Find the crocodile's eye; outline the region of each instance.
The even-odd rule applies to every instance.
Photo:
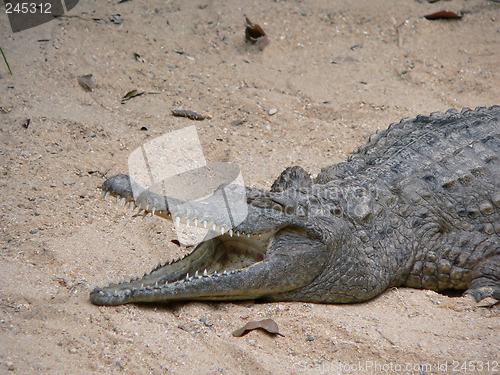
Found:
[[[335,207],[330,210],[331,214],[337,217],[338,217],[342,216],[342,212],[340,208],[339,207]]]

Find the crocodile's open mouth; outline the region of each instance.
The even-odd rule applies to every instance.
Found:
[[[97,304],[116,304],[123,303],[122,297],[128,297],[138,290],[153,290],[177,283],[187,283],[194,280],[203,279],[223,278],[239,272],[264,260],[268,249],[275,234],[274,230],[264,233],[244,233],[227,229],[214,223],[194,218],[176,216],[167,209],[157,209],[154,202],[164,198],[148,192],[147,200],[143,197],[134,201],[129,184],[127,187],[128,176],[118,175],[111,183],[105,183],[102,188],[105,199],[112,195],[120,205],[129,205],[132,210],[139,209],[138,215],[145,216],[149,214],[163,217],[177,224],[181,223],[208,229],[210,235],[191,252],[182,258],[165,264],[161,263],[147,275],[101,288],[96,288],[91,294],[91,300]],[[116,303],[106,300],[116,298]],[[204,299],[202,295],[196,299]],[[222,295],[219,299],[223,299]]]

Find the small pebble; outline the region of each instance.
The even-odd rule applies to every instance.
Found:
[[[270,109],[268,113],[269,115],[270,116],[271,116],[277,113],[278,111],[279,110],[275,108],[271,108],[273,109]]]
[[[248,342],[251,346],[255,346],[256,345],[255,341],[251,339],[251,340],[248,341]]]
[[[9,361],[5,362],[5,363],[9,371],[14,371],[14,366],[13,362]]]
[[[202,318],[199,319],[205,326],[209,327],[213,326],[213,324],[208,322],[207,321],[206,319]]]

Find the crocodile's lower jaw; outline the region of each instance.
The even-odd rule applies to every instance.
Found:
[[[237,273],[263,261],[266,255],[267,249],[273,238],[273,233],[261,234],[245,234],[228,232],[215,238],[213,233],[208,237],[214,237],[201,243],[189,254],[182,258],[170,263],[160,264],[148,274],[134,279],[117,283],[112,283],[108,286],[95,288],[90,295],[92,303],[99,305],[117,305],[130,302],[184,299],[210,300],[237,299],[248,299],[243,293],[240,298],[235,294],[228,296],[214,294],[198,295],[176,298],[174,290],[184,287],[189,284],[213,282],[220,279],[230,278]],[[149,213],[170,219],[170,214],[152,209]],[[118,198],[119,201],[124,198]]]

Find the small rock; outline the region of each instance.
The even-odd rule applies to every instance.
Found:
[[[269,115],[270,116],[271,116],[277,113],[278,111],[279,110],[275,108],[271,108],[273,109],[270,109],[268,113]]]
[[[213,324],[208,322],[207,321],[206,319],[202,318],[198,319],[206,326],[209,327],[213,326]]]
[[[241,119],[239,120],[235,120],[230,122],[230,125],[233,126],[237,126],[242,124],[246,122],[246,120]]]
[[[247,342],[252,346],[255,346],[256,344],[254,340],[252,339]]]
[[[9,361],[5,362],[5,363],[9,371],[14,371],[14,366],[13,362]]]
[[[306,341],[314,341],[315,339],[315,338],[311,336],[307,336],[306,339]]]

